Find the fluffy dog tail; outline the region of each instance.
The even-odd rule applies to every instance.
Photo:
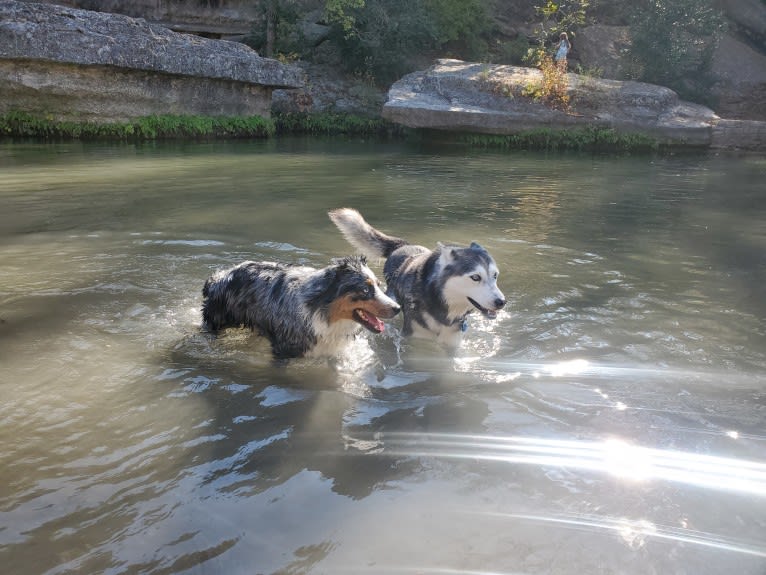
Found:
[[[393,251],[409,243],[402,239],[384,234],[367,223],[359,212],[350,208],[339,208],[328,213],[330,218],[349,242],[366,256],[372,258],[387,258]]]

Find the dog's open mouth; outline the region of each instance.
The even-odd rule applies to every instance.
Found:
[[[477,302],[473,298],[468,297],[469,302],[477,309],[481,312],[483,316],[489,319],[493,320],[497,318],[497,310],[491,310],[483,307]]]
[[[374,333],[380,333],[384,331],[385,327],[383,322],[376,316],[360,308],[356,308],[354,311],[353,316],[356,321],[369,330]]]

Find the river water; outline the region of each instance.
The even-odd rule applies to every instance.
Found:
[[[3,573],[297,574],[766,574],[766,158],[760,156],[535,154],[356,140],[283,139],[252,143],[112,145],[0,143],[0,558]],[[375,227],[421,244],[479,241],[495,256],[508,305],[494,323],[474,316],[456,359],[423,342],[403,341],[395,318],[382,336],[364,336],[334,365],[315,359],[273,365],[266,342],[244,330],[230,330],[214,341],[199,332],[201,287],[212,271],[248,259],[278,259],[318,266],[352,251],[325,214],[340,205],[358,208]]]

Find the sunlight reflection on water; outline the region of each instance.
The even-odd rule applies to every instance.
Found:
[[[621,439],[607,439],[603,441],[576,441],[516,436],[512,437],[448,434],[411,434],[386,433],[386,449],[391,453],[408,456],[497,461],[510,464],[522,464],[577,469],[600,472],[631,481],[670,481],[714,490],[738,492],[762,497],[766,496],[766,464],[757,462],[679,451],[656,449],[633,445]]]

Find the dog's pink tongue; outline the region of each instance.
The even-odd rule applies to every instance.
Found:
[[[367,319],[377,332],[383,332],[385,328],[385,324],[377,316],[371,315],[367,315]]]

